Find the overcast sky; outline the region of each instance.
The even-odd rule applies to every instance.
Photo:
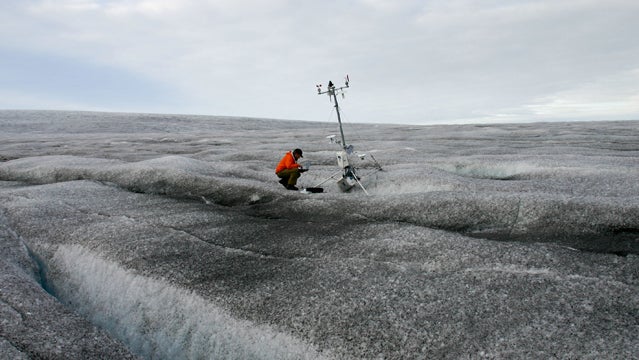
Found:
[[[639,0],[550,0],[546,1],[402,0],[305,1],[282,0],[3,0],[0,5],[0,109],[59,109],[245,116],[284,119],[331,121],[336,117],[327,96],[318,96],[314,85],[331,80],[339,85],[347,73],[352,85],[341,104],[345,121],[415,124],[478,122],[639,119]]]

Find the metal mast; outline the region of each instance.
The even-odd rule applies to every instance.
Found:
[[[354,152],[353,145],[347,145],[346,142],[342,125],[341,117],[337,95],[339,92],[344,98],[344,89],[349,88],[349,78],[347,74],[345,81],[345,85],[341,87],[337,87],[329,80],[327,91],[322,91],[322,85],[316,85],[318,94],[328,94],[334,104],[337,114],[341,138],[342,150],[336,153],[337,163],[341,170],[334,174],[324,181],[317,185],[318,186],[331,179],[334,179],[341,172],[341,179],[337,181],[337,185],[342,192],[348,192],[353,186],[358,185],[368,195],[370,194],[362,184],[354,166],[351,165],[348,156]],[[370,155],[376,166],[376,171],[382,171],[381,165]],[[335,143],[335,134],[327,137],[331,139],[331,143]],[[367,154],[359,154],[358,156],[362,161]]]
[[[347,145],[345,140],[337,96],[338,92],[344,96],[344,89],[349,88],[349,79],[347,74],[345,81],[345,85],[341,87],[336,87],[330,80],[326,91],[322,91],[321,85],[316,85],[318,94],[328,94],[332,101],[334,101],[339,125],[342,147],[344,149],[336,154],[338,166],[342,169],[342,178],[336,182],[341,191],[345,192],[350,190],[355,185],[359,185],[368,196],[368,193],[361,183],[354,167],[350,163],[350,162],[347,156],[353,152],[353,145]]]
[[[339,88],[335,87],[331,80],[328,83],[328,89],[322,92],[321,85],[316,85],[318,94],[327,94],[331,97],[334,102],[338,120],[343,149],[347,150],[348,147],[346,143],[344,134],[342,126],[341,116],[337,96],[338,92],[344,96],[344,89],[349,88],[349,79],[346,75],[345,85]]]
[[[333,99],[335,103],[335,107],[337,115],[340,131],[343,147],[346,150],[347,146],[342,126],[341,118],[338,101],[336,93],[334,86],[330,91],[330,93],[333,97]],[[340,88],[340,90],[349,86],[347,85],[344,87]]]

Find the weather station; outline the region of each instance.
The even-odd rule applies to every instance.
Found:
[[[340,134],[340,139],[335,135],[326,136],[332,144],[340,144],[342,149],[336,153],[337,163],[340,170],[315,186],[319,186],[330,180],[338,179],[337,182],[338,188],[343,192],[348,192],[357,185],[363,190],[366,195],[370,195],[362,183],[362,177],[358,172],[360,168],[356,168],[355,164],[349,156],[354,155],[361,161],[366,160],[367,154],[362,154],[356,153],[352,144],[347,144],[344,133],[338,98],[340,94],[343,100],[345,97],[345,89],[349,88],[349,76],[347,75],[344,81],[344,85],[340,87],[336,87],[332,81],[328,81],[327,89],[323,91],[322,84],[316,85],[318,95],[327,94],[336,111]],[[382,167],[373,156],[369,154],[374,166],[373,172],[382,171]]]

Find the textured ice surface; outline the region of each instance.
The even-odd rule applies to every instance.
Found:
[[[120,343],[114,340],[104,331],[99,329],[61,304],[47,293],[42,286],[44,282],[41,276],[39,266],[26,247],[22,239],[6,225],[4,214],[0,213],[0,359],[84,359],[93,358],[134,359],[135,357]]]
[[[35,284],[42,281],[60,301],[108,332],[135,353],[150,358],[471,358],[482,357],[533,358],[630,358],[639,352],[639,122],[559,123],[503,125],[428,126],[346,125],[346,140],[377,159],[385,170],[377,173],[367,161],[357,162],[370,196],[358,191],[342,194],[332,180],[326,183],[324,194],[301,194],[283,189],[272,171],[284,152],[300,146],[313,167],[299,179],[302,186],[314,186],[336,172],[335,149],[324,137],[337,131],[335,124],[232,118],[159,115],[0,111],[0,206],[3,244],[3,257]],[[25,336],[8,336],[17,325],[4,321],[1,330],[0,352],[10,343],[18,354],[48,354]],[[41,265],[13,250],[17,245],[30,250]],[[61,334],[44,334],[40,342],[54,344],[63,338]],[[83,327],[69,325],[70,330],[82,332]],[[40,325],[33,323],[29,331],[37,332]],[[28,286],[15,284],[13,292]]]

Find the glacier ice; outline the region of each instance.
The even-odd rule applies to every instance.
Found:
[[[8,304],[9,294],[39,287],[39,293],[28,292],[35,302],[47,298],[46,309],[58,309],[55,318],[91,321],[94,325],[68,323],[70,334],[107,330],[112,338],[100,337],[94,344],[93,358],[109,344],[125,344],[134,354],[149,358],[249,358],[301,358],[630,357],[639,352],[639,183],[639,122],[605,122],[435,126],[349,125],[352,142],[381,162],[385,170],[362,177],[371,197],[358,190],[343,194],[329,181],[323,194],[304,194],[283,190],[272,171],[283,152],[300,146],[314,167],[299,180],[305,187],[315,185],[335,172],[335,150],[324,140],[335,124],[221,117],[33,111],[0,111],[0,220],[4,268],[20,274],[22,282],[2,286],[1,299]],[[1,324],[0,343],[0,352],[48,354],[47,346],[65,340],[64,333],[44,333],[38,341],[8,336],[20,324],[6,321]],[[37,334],[42,321],[28,330]],[[133,356],[124,351],[108,357]]]

